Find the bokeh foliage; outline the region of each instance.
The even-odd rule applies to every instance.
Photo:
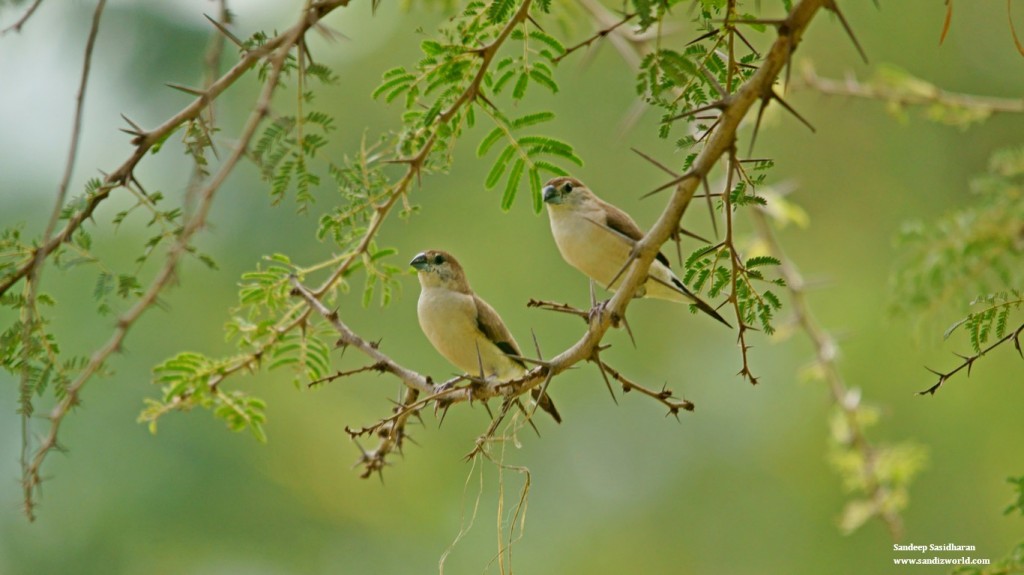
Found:
[[[159,397],[150,399],[141,419],[151,423],[168,411],[205,407],[232,429],[248,429],[263,439],[268,403],[250,394],[251,382],[230,376],[254,371],[289,372],[288,379],[302,385],[336,370],[333,335],[290,295],[289,276],[324,287],[325,300],[334,306],[392,304],[404,283],[406,300],[416,290],[403,275],[401,262],[418,241],[391,238],[361,246],[366,231],[374,225],[376,208],[393,197],[401,221],[433,208],[405,178],[455,175],[460,143],[486,163],[464,180],[475,189],[500,188],[500,194],[487,196],[488,206],[515,212],[517,195],[527,193],[537,211],[542,175],[593,169],[602,155],[558,127],[568,111],[547,104],[591,97],[560,71],[569,36],[588,32],[569,23],[567,36],[517,25],[479,85],[486,96],[452,108],[475,79],[480,47],[492,42],[519,5],[514,2],[474,3],[441,25],[434,39],[417,39],[421,51],[411,68],[391,68],[374,87],[367,82],[360,94],[373,93],[401,123],[391,131],[352,129],[307,77],[336,88],[345,71],[291,55],[284,76],[287,88],[249,154],[270,201],[309,216],[294,231],[321,242],[320,259],[287,249],[269,248],[248,261],[272,253],[245,271],[204,247],[190,246],[197,263],[234,272],[241,282],[226,329],[232,347],[223,353],[194,351],[197,345],[166,351],[164,362],[155,361],[154,382],[162,386]],[[1012,167],[1015,151],[994,158],[992,174],[975,185],[981,199],[975,206],[934,226],[924,222],[902,240],[896,283],[896,307],[922,302],[942,308],[974,299],[990,308],[975,312],[962,323],[975,348],[1013,328],[1011,312],[1019,312],[1018,245],[1013,243],[1013,223],[1022,203]],[[55,252],[47,283],[85,268],[98,316],[114,317],[137,298],[152,273],[151,259],[175,239],[188,212],[187,198],[172,208],[164,193],[130,185],[122,208],[85,226]],[[668,120],[686,110],[710,104],[716,96],[714,83],[734,88],[751,70],[724,65],[721,34],[687,46],[660,47],[645,58],[638,74],[618,72],[651,105],[662,108],[660,121],[643,126],[650,133],[672,139],[665,150],[680,154],[673,166],[684,172],[690,152],[712,121],[695,118],[691,124],[698,135],[683,135],[685,122]],[[67,303],[58,294],[38,293],[34,312],[24,317],[25,294],[4,293],[4,304],[15,315],[2,337],[6,369],[21,382],[18,409],[28,418],[39,403],[61,398],[62,391],[87,360],[88,351],[64,353],[50,308]],[[739,240],[733,246],[695,247],[680,276],[712,297],[726,294],[734,276],[740,276],[743,318],[769,335],[786,311],[775,291],[778,276],[768,270],[768,285],[760,288],[761,272],[779,262],[764,256],[734,254],[747,245]],[[668,16],[692,26],[693,36],[709,30],[728,2],[704,2],[694,14],[664,2],[633,2],[641,29],[655,28]],[[195,121],[175,135],[201,177],[216,159],[212,148],[226,129]],[[4,230],[0,272],[6,273],[23,262],[34,247],[22,224]],[[134,253],[123,249],[113,261],[96,252],[94,234],[120,227],[139,237]],[[876,465],[902,489],[920,462],[919,455],[898,450]],[[713,203],[719,218],[725,209],[756,209],[763,177],[755,182],[737,182],[727,200]],[[832,448],[831,456],[847,488],[856,491],[864,462]],[[65,218],[105,186],[96,179],[65,210]],[[841,521],[844,527],[855,527],[872,514],[848,510]],[[843,447],[843,424],[833,422],[831,438]],[[390,305],[374,322],[390,322],[399,309]],[[753,52],[738,56],[738,63],[757,65]],[[893,505],[906,505],[906,491],[894,493]],[[342,151],[335,140],[344,131],[352,131]],[[952,236],[954,251],[933,252]],[[246,45],[258,46],[267,36],[257,32]],[[413,171],[405,161],[426,150]],[[767,345],[760,345],[761,361],[771,364]],[[378,61],[376,70],[395,64],[389,56]],[[735,353],[720,358],[727,366],[736,363]],[[121,368],[104,370],[106,376],[121,377]],[[871,410],[865,414],[873,424],[879,413]],[[811,205],[812,222],[820,216]],[[906,311],[916,319],[919,308]],[[965,276],[963,269],[982,270]]]

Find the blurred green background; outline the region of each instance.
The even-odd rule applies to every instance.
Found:
[[[350,468],[359,453],[342,428],[370,423],[387,412],[400,387],[389,377],[369,375],[339,381],[313,391],[297,390],[284,370],[230,381],[268,401],[267,445],[228,431],[207,412],[168,415],[155,436],[134,421],[146,397],[156,396],[149,369],[178,350],[231,353],[221,328],[235,299],[238,277],[266,254],[283,251],[299,262],[320,261],[331,251],[314,239],[315,217],[272,206],[253,166],[242,165],[222,190],[199,245],[220,263],[217,273],[189,261],[181,270],[180,283],[131,333],[124,353],[111,363],[117,375],[88,383],[81,406],[61,429],[69,453],[49,457],[38,520],[30,525],[21,513],[15,381],[5,375],[0,400],[0,574],[430,573],[472,511],[481,481],[462,458],[488,423],[484,409],[452,409],[441,429],[431,414],[381,483]],[[698,406],[676,422],[653,402],[633,394],[611,401],[597,371],[587,364],[555,381],[551,389],[566,423],[540,422],[542,438],[525,431],[505,459],[532,471],[525,536],[514,548],[514,570],[523,573],[941,573],[945,568],[892,566],[892,539],[877,521],[846,537],[835,526],[847,496],[825,458],[830,400],[824,384],[798,380],[812,349],[799,335],[782,342],[755,335],[752,363],[761,385],[743,383],[734,333],[667,303],[647,300],[629,308],[638,350],[619,332],[609,334],[607,360],[630,377],[655,387],[664,382]],[[879,103],[837,99],[801,90],[788,98],[818,129],[813,135],[788,115],[770,114],[754,155],[776,159],[771,181],[796,183],[791,199],[811,213],[810,227],[784,229],[780,239],[807,277],[826,282],[810,296],[814,312],[842,343],[842,374],[884,413],[871,435],[878,442],[912,439],[930,451],[930,464],[912,486],[903,543],[975,544],[974,557],[1000,558],[1024,536],[1024,519],[1000,514],[1012,495],[1005,477],[1024,473],[1022,364],[1009,348],[996,353],[930,398],[913,395],[933,381],[922,365],[950,367],[966,342],[941,343],[941,332],[960,309],[920,326],[887,314],[892,237],[907,218],[931,219],[972,202],[966,186],[994,150],[1022,143],[1024,117],[1003,116],[966,130],[890,118]],[[546,222],[522,196],[508,214],[499,209],[500,192],[482,189],[489,163],[472,154],[484,129],[462,141],[452,174],[427,177],[412,196],[422,214],[386,225],[378,244],[398,248],[398,266],[426,247],[449,249],[463,261],[475,290],[495,307],[523,345],[533,328],[547,354],[566,348],[583,332],[580,321],[524,307],[530,297],[586,304],[588,283],[557,256]],[[934,0],[841,3],[873,64],[863,65],[834,16],[817,17],[795,59],[811,58],[821,76],[870,75],[875,64],[892,63],[949,90],[1017,98],[1024,88],[1024,60],[1013,47],[1003,2],[958,4],[946,44],[937,46],[945,8]],[[48,2],[20,34],[0,37],[0,213],[5,227],[21,220],[35,234],[46,220],[64,159],[91,2]],[[198,85],[212,2],[112,2],[101,28],[74,186],[121,163],[131,150],[118,113],[152,127],[189,101],[163,82]],[[581,55],[568,58],[558,71],[561,93],[528,98],[523,110],[552,109],[559,118],[545,130],[574,144],[586,164],[576,175],[648,226],[663,206],[661,197],[640,202],[639,195],[664,181],[662,175],[628,150],[633,145],[669,162],[671,145],[654,137],[657,115],[651,112],[624,134],[619,124],[635,98],[631,73],[611,46],[600,46],[587,64]],[[357,2],[327,20],[347,38],[313,43],[314,56],[337,69],[342,82],[318,92],[318,103],[338,118],[332,154],[353,150],[360,138],[397,126],[398,108],[368,99],[383,69],[414,63],[419,41],[445,14],[417,9],[406,13],[387,1],[373,17],[368,2]],[[442,379],[454,370],[431,349],[415,323],[416,279],[409,274],[392,306],[361,308],[357,296],[342,303],[342,318],[401,363]],[[67,351],[87,354],[110,336],[112,319],[92,313],[93,270],[59,271],[49,267],[44,282],[61,302],[53,321]],[[450,554],[446,573],[496,572],[497,470],[486,464],[477,522]],[[187,183],[188,163],[177,143],[143,162],[137,175],[147,188],[178,197]],[[98,251],[127,266],[146,233],[137,222],[112,233],[106,223],[124,203],[109,201],[96,216]],[[238,35],[290,25],[299,3],[235,2]],[[217,102],[225,151],[256,95],[248,78]],[[506,472],[509,506],[523,477]],[[701,211],[691,209],[687,222],[704,231]],[[358,366],[363,361],[351,350],[339,365]],[[1,24],[12,22],[19,10],[7,6]],[[318,209],[334,201],[325,186]],[[580,23],[572,37],[590,32]]]

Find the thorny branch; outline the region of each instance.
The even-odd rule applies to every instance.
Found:
[[[432,394],[436,391],[435,386],[429,378],[402,366],[383,353],[376,343],[364,339],[351,330],[341,319],[337,311],[328,309],[319,298],[315,292],[302,284],[294,275],[290,280],[293,287],[293,295],[303,298],[311,308],[325,318],[340,336],[336,344],[340,347],[352,347],[357,349],[376,363],[378,370],[384,370],[398,377],[406,387],[428,394]]]
[[[92,58],[101,18],[106,5],[106,0],[99,0],[95,8],[84,53],[84,62],[78,90],[75,100],[75,108],[69,150],[53,209],[42,236],[42,243],[46,244],[52,237],[64,205],[77,157],[81,133],[81,127],[85,96],[91,69]],[[31,365],[29,358],[31,351],[30,342],[32,329],[36,322],[36,301],[45,258],[42,252],[36,252],[27,269],[22,339],[23,361],[21,377],[21,390],[30,389]],[[29,418],[31,414],[24,407],[21,411],[21,427],[22,435],[21,458],[22,479],[27,516],[32,517],[32,493],[35,485],[30,478],[31,468],[28,461],[29,453]],[[35,3],[29,10],[25,17],[26,19],[39,3]]]
[[[386,371],[386,366],[380,362],[350,370],[338,370],[336,373],[308,382],[307,387],[311,388],[343,378],[361,373],[374,371],[379,372]]]
[[[901,106],[919,106],[938,105],[946,107],[967,109],[987,114],[1004,113],[1024,113],[1024,99],[999,98],[947,91],[923,82],[904,87],[886,85],[875,82],[862,82],[851,74],[842,80],[837,80],[818,76],[813,66],[809,62],[801,65],[801,75],[799,80],[792,83],[790,89],[810,89],[826,95],[882,101]]]
[[[394,415],[373,428],[380,440],[378,445],[374,450],[366,451],[356,442],[361,451],[361,456],[357,464],[363,466],[361,477],[365,479],[376,472],[383,482],[383,467],[387,465],[386,456],[397,450],[400,454],[405,440],[413,441],[406,431],[406,425],[410,417],[415,416],[419,417],[419,407],[415,408],[410,407],[416,404],[420,393],[417,389],[408,388],[405,393],[403,401],[394,407]],[[355,442],[360,432],[351,430],[346,426],[346,430]]]
[[[946,381],[959,372],[966,369],[968,377],[975,361],[984,356],[995,348],[1000,346],[1008,341],[1013,340],[1015,349],[1024,359],[1024,347],[1022,349],[1021,338],[1024,333],[1024,324],[1021,325],[987,347],[974,354],[969,356],[965,356],[957,354],[962,359],[961,363],[951,370],[946,372],[942,372],[926,367],[929,371],[938,376],[938,381],[930,387],[922,391],[918,392],[918,395],[934,395],[936,392]]]
[[[32,4],[29,7],[16,22],[0,31],[0,36],[1,36],[13,31],[19,33],[23,27],[42,3],[42,0],[34,0]]]
[[[633,30],[622,27],[624,21],[595,0],[576,0],[589,13],[599,30],[590,41],[591,43],[599,39],[606,39],[619,51],[623,58],[633,68],[639,67],[643,54],[638,53],[637,45],[646,43],[657,38],[657,34],[653,36],[636,34]],[[580,45],[588,45],[586,40]]]
[[[847,385],[837,365],[838,347],[833,338],[815,319],[807,302],[805,282],[801,274],[784,252],[763,209],[754,209],[752,219],[759,237],[765,242],[771,254],[781,262],[780,273],[785,281],[795,319],[814,347],[817,363],[822,369],[833,402],[841,411],[849,431],[849,441],[853,448],[862,455],[864,463],[863,472],[865,491],[874,505],[894,540],[901,540],[903,531],[902,521],[899,514],[883,503],[889,499],[889,490],[877,474],[878,451],[868,439],[858,414],[860,399],[859,393]]]
[[[611,386],[607,376],[610,376],[622,385],[624,394],[634,390],[658,401],[668,409],[667,415],[673,415],[678,419],[679,410],[694,411],[695,405],[687,399],[675,398],[673,392],[665,386],[659,391],[652,390],[628,379],[601,359],[599,354],[601,350],[606,349],[608,346],[599,346],[588,360],[598,365],[607,387],[611,390]]]
[[[738,327],[737,342],[741,351],[742,365],[739,375],[756,386],[758,380],[750,369],[748,351],[752,346],[747,342],[746,332],[754,328],[747,324],[740,309],[740,303],[737,287],[743,265],[735,245],[733,214],[731,202],[731,191],[733,187],[733,177],[739,172],[739,167],[734,146],[729,151],[726,184],[722,196],[726,221],[726,228],[724,244],[729,253],[730,263],[732,270],[730,275],[731,287],[729,302],[733,305],[737,320]]]
[[[46,242],[36,247],[23,264],[0,280],[0,295],[4,294],[15,284],[27,275],[39,253],[44,257],[48,257],[86,221],[90,219],[97,208],[116,189],[134,180],[134,169],[150,150],[185,123],[198,118],[217,97],[268,55],[284,45],[298,31],[304,33],[322,18],[337,8],[347,6],[351,0],[325,0],[315,4],[295,26],[268,40],[261,46],[245,51],[240,61],[209,86],[203,95],[199,96],[183,109],[152,130],[144,130],[129,120],[131,128],[123,130],[134,136],[132,143],[135,148],[128,159],[104,177],[103,183],[87,200],[84,205],[69,217],[64,227]]]
[[[589,320],[590,312],[576,308],[566,303],[559,303],[542,300],[530,299],[527,304],[527,307],[534,308],[545,309],[551,311],[577,316],[584,320],[585,322]]]
[[[50,428],[23,473],[26,513],[32,520],[36,494],[41,482],[40,468],[49,452],[58,447],[58,432],[65,417],[80,401],[79,396],[82,388],[103,366],[107,359],[119,350],[129,330],[136,322],[156,301],[158,296],[176,275],[178,261],[188,252],[191,239],[204,227],[215,194],[244,155],[260,124],[269,112],[271,100],[288,55],[309,28],[315,25],[321,17],[336,7],[347,5],[348,0],[317,4],[317,8],[304,11],[299,23],[272,41],[274,48],[262,52],[270,57],[270,70],[262,90],[239,137],[235,148],[212,179],[197,194],[198,201],[195,211],[180,232],[176,241],[169,249],[163,265],[146,290],[131,308],[117,318],[115,330],[106,343],[92,354],[88,363],[68,386],[64,396],[49,414]],[[189,116],[186,111],[194,107],[197,115],[205,106],[206,98],[201,98],[178,116]],[[138,135],[136,155],[150,138],[153,132]],[[230,83],[225,81],[231,72],[213,85],[222,84],[221,90]],[[126,176],[134,164],[130,160],[127,169]],[[254,65],[255,59],[246,68]]]
[[[631,13],[626,15],[618,21],[598,30],[592,35],[586,39],[568,48],[561,54],[554,58],[553,62],[557,63],[564,59],[577,50],[588,47],[598,40],[603,38],[631,20],[636,17],[636,13]]]
[[[668,414],[677,416],[680,409],[693,411],[695,406],[692,402],[684,399],[675,399],[671,390],[664,388],[659,391],[655,391],[630,380],[609,365],[600,358],[600,352],[609,347],[607,344],[595,348],[593,355],[587,360],[597,365],[613,400],[618,403],[610,382],[609,376],[621,384],[624,394],[635,390],[662,403],[669,410]],[[526,306],[576,316],[588,323],[591,316],[591,311],[578,309],[568,304],[531,299]]]

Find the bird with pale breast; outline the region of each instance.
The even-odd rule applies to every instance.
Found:
[[[422,330],[437,351],[459,369],[469,374],[481,374],[487,379],[506,381],[520,377],[527,372],[526,364],[515,356],[522,356],[519,346],[495,310],[471,290],[462,267],[451,254],[438,250],[428,250],[415,256],[409,264],[417,270],[421,289],[417,307],[418,319]],[[540,407],[560,423],[561,417],[549,396],[535,388],[530,391]]]
[[[626,274],[622,271],[638,241],[644,237],[643,231],[627,213],[599,198],[579,180],[568,177],[557,177],[548,181],[543,188],[543,198],[549,217],[551,229],[557,246],[565,261],[608,289],[615,291]],[[726,325],[732,327],[714,308],[691,292],[672,271],[664,254],[658,253],[648,272],[648,277],[637,291],[636,297],[654,298],[694,304],[701,311]]]

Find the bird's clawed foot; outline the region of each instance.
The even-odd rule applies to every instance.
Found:
[[[605,314],[611,314],[610,320],[613,327],[618,328],[622,322],[622,317],[617,313],[607,308],[610,300],[604,300],[594,305],[588,312],[588,321],[591,325],[595,322],[600,323],[603,321]]]

